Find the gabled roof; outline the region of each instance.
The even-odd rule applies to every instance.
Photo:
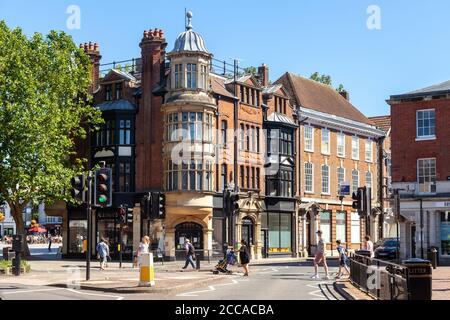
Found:
[[[129,81],[136,82],[137,80],[134,76],[127,72],[116,69],[111,69],[105,76],[102,80],[102,82],[104,82],[114,80],[118,77],[127,81]]]
[[[219,95],[231,98],[235,98],[235,96],[230,92],[226,89],[225,84],[226,78],[215,74],[211,73],[211,84],[213,92]]]
[[[284,87],[298,106],[333,115],[359,122],[371,125],[374,125],[368,118],[330,86],[318,82],[287,72],[279,79],[274,83],[279,84],[283,84]]]
[[[387,133],[390,130],[391,126],[391,116],[389,115],[385,116],[369,117],[369,118],[376,127],[382,130]]]
[[[106,101],[101,103],[96,106],[99,110],[103,112],[108,111],[134,111],[136,110],[136,106],[129,101],[127,100],[115,100],[111,101]]]
[[[256,79],[254,75],[250,74],[246,74],[248,75],[243,75],[236,78],[236,82],[238,83],[245,84],[249,85],[249,80],[253,86],[257,87],[261,87],[260,82]],[[234,82],[234,78],[228,78],[227,80],[226,78],[225,84],[230,84]]]
[[[284,86],[281,84],[277,84],[275,85],[270,85],[264,88],[263,90],[263,94],[274,94]]]
[[[423,97],[433,95],[439,95],[446,94],[450,93],[450,81],[446,81],[441,83],[417,90],[409,92],[404,94],[396,95],[391,96],[391,100],[404,99],[408,98]]]

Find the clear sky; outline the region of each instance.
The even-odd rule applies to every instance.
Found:
[[[72,35],[76,43],[94,41],[99,43],[103,57],[102,63],[129,59],[140,55],[139,43],[144,29],[159,28],[164,30],[171,50],[178,34],[184,30],[184,7],[194,12],[193,29],[203,35],[208,49],[219,59],[231,62],[233,58],[241,59],[241,66],[257,66],[265,62],[270,68],[270,77],[273,82],[287,70],[308,77],[315,71],[331,75],[335,88],[341,83],[350,93],[352,103],[368,116],[388,114],[389,109],[385,101],[391,94],[400,94],[450,79],[450,25],[448,17],[450,10],[450,0],[314,0],[280,0],[276,1],[256,0],[225,1],[209,0],[131,0],[127,1],[85,0],[0,0],[0,19],[4,19],[10,27],[20,26],[27,35],[36,32],[46,33],[52,29],[63,30]],[[366,12],[370,5],[377,5],[381,11],[381,29],[370,30],[366,24],[371,15]],[[80,29],[68,29],[67,22],[69,16],[66,12],[69,5],[77,5],[81,11]]]

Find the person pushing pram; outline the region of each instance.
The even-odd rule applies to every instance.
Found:
[[[232,274],[232,271],[231,271],[227,269],[229,265],[235,265],[237,258],[235,254],[235,252],[233,248],[227,250],[227,253],[225,259],[220,260],[218,264],[215,268],[215,271],[212,272],[215,274],[223,273],[228,274]]]

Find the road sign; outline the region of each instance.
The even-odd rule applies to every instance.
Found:
[[[339,187],[339,196],[349,196],[351,194],[350,191],[350,184],[345,182],[343,183],[341,183]]]

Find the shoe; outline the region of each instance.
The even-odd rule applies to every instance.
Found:
[[[248,277],[249,276],[248,273],[246,273],[243,275]]]
[[[329,280],[333,279],[328,275],[324,277],[324,279]]]
[[[310,278],[313,279],[318,279],[321,278],[317,275],[314,275]]]
[[[336,279],[341,279],[342,277],[343,276],[339,275],[334,278]]]

